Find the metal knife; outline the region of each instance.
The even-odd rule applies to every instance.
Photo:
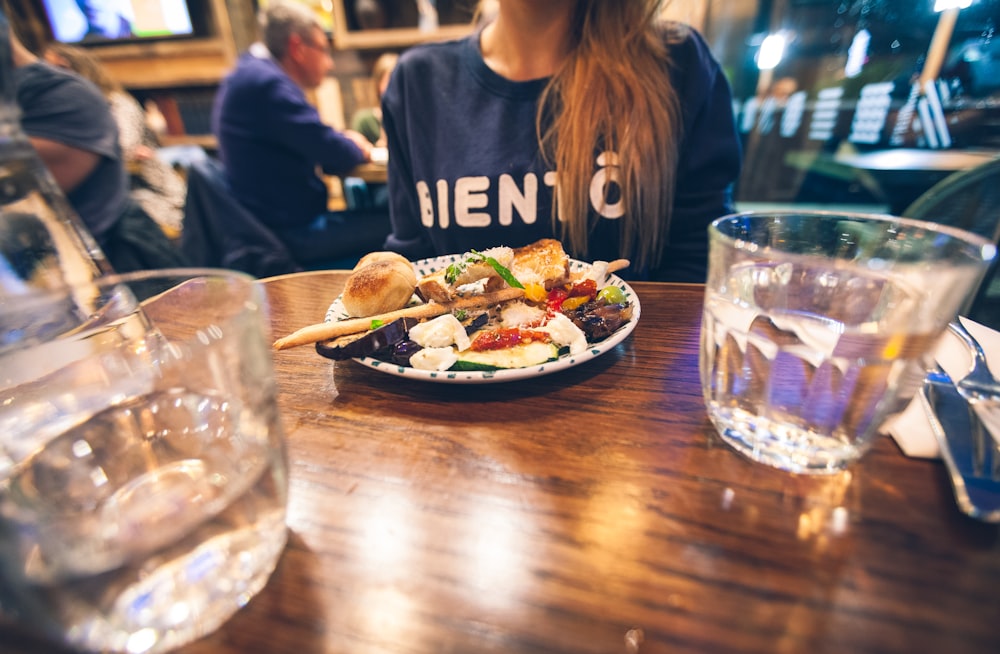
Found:
[[[959,508],[968,515],[987,522],[1000,522],[1000,479],[992,478],[989,470],[980,470],[976,463],[976,439],[978,433],[990,440],[989,434],[982,434],[983,427],[969,404],[959,393],[950,377],[940,369],[928,372],[921,394],[921,399],[932,429],[939,444],[941,455],[946,464]]]

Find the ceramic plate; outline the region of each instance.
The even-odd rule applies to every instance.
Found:
[[[598,283],[599,288],[610,285],[619,287],[633,307],[632,319],[604,340],[589,344],[585,351],[577,355],[566,354],[559,358],[540,365],[523,368],[491,371],[434,371],[422,370],[383,361],[370,357],[357,358],[353,360],[386,374],[431,382],[468,384],[479,383],[494,383],[512,381],[544,375],[585,363],[611,350],[634,330],[640,316],[640,303],[633,289],[617,275],[608,274],[604,283]],[[437,271],[461,260],[464,255],[447,255],[413,262],[418,278]],[[329,322],[347,318],[339,295],[328,310],[325,320]],[[590,270],[591,264],[571,259],[570,266],[572,272],[584,272]]]

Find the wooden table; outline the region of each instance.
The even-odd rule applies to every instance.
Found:
[[[613,351],[582,366],[522,382],[463,386],[441,385],[393,377],[351,362],[333,363],[305,347],[275,353],[274,358],[291,465],[290,543],[268,586],[218,632],[180,650],[186,654],[247,653],[607,653],[1000,652],[1000,530],[958,513],[941,463],[907,458],[886,438],[852,471],[831,477],[799,477],[746,461],[722,443],[705,416],[697,364],[702,286],[635,283],[643,315],[633,335]],[[296,274],[267,280],[275,337],[321,319],[347,275],[341,272]],[[0,631],[0,653],[36,651],[37,642]]]
[[[367,162],[359,165],[352,169],[346,176],[357,177],[367,182],[372,183],[383,184],[387,183],[388,176],[386,163]]]

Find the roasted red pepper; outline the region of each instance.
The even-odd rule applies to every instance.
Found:
[[[562,303],[569,295],[567,290],[561,287],[557,287],[549,290],[546,306],[549,312],[552,313],[560,312]]]
[[[587,297],[592,299],[597,293],[597,289],[596,282],[592,279],[586,279],[573,285],[569,291],[569,297]]]
[[[557,287],[550,290],[547,299],[546,306],[550,315],[567,309],[572,310],[587,302],[591,301],[596,296],[597,292],[596,281],[588,279],[572,285],[568,289],[565,287]],[[576,299],[568,303],[569,307],[564,305],[570,297]]]
[[[474,351],[489,351],[509,348],[522,343],[539,342],[548,342],[552,339],[549,334],[545,332],[518,328],[500,328],[491,330],[485,330],[478,332],[471,344],[470,349]]]

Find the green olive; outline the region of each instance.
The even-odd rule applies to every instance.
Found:
[[[600,290],[597,295],[597,299],[609,305],[612,304],[621,304],[627,301],[625,294],[621,289],[615,286],[607,286]]]

